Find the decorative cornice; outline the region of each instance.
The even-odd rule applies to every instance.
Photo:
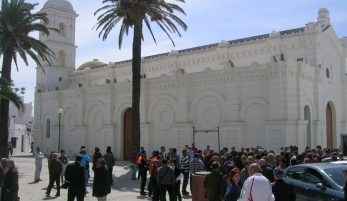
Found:
[[[188,128],[192,129],[192,128],[194,124],[192,123],[177,123],[172,126],[175,128]]]
[[[220,127],[223,127],[221,128],[226,127],[244,127],[246,124],[246,122],[224,122],[220,124]]]
[[[303,125],[301,126],[307,125],[308,121],[306,120],[289,120],[287,121],[265,121],[264,125],[267,126],[288,126],[299,125]]]

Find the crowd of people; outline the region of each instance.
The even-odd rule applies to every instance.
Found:
[[[166,201],[166,191],[169,195],[170,201],[182,201],[182,195],[187,195],[192,194],[192,175],[197,172],[204,171],[212,171],[204,177],[205,197],[211,201],[220,200],[230,201],[256,200],[284,200],[293,201],[297,198],[293,187],[283,181],[284,169],[290,166],[307,163],[317,163],[322,162],[322,159],[329,157],[333,160],[344,160],[343,155],[338,149],[322,149],[319,145],[314,148],[307,147],[303,152],[299,153],[297,147],[293,146],[288,146],[282,147],[280,152],[276,153],[272,150],[267,151],[261,147],[247,148],[241,147],[238,152],[233,146],[229,152],[227,146],[218,152],[214,152],[208,145],[203,151],[196,148],[194,142],[190,148],[187,144],[182,152],[182,156],[179,155],[176,148],[170,148],[167,153],[165,146],[160,147],[160,150],[153,151],[151,157],[147,158],[147,153],[142,146],[139,152],[134,150],[131,157],[132,171],[131,180],[141,179],[140,194],[149,196],[155,201]],[[147,187],[148,192],[145,191],[147,176],[149,171],[150,180]],[[190,177],[190,192],[187,191],[187,185]],[[138,171],[138,178],[135,177]]]
[[[76,157],[75,162],[69,164],[69,159],[65,154],[65,150],[61,150],[60,156],[53,150],[48,158],[49,182],[46,193],[49,197],[55,182],[57,191],[55,196],[60,196],[61,183],[63,187],[68,189],[68,201],[73,201],[76,197],[78,201],[83,201],[86,194],[88,194],[87,188],[88,180],[90,177],[90,163],[92,163],[92,170],[94,175],[92,196],[96,197],[98,201],[106,201],[108,195],[111,191],[111,186],[113,183],[112,171],[116,161],[111,150],[110,146],[107,147],[106,154],[102,155],[99,148],[95,146],[95,151],[92,158],[88,156],[86,151],[85,146],[81,146],[80,152]],[[35,181],[37,182],[41,181],[40,176],[42,168],[42,161],[45,157],[38,146],[34,154],[35,158]]]
[[[171,148],[166,152],[167,147],[163,146],[158,150],[153,151],[151,157],[147,157],[147,153],[142,146],[139,151],[134,150],[131,156],[132,171],[131,180],[141,179],[140,194],[149,196],[154,201],[166,201],[166,193],[168,193],[170,201],[182,201],[182,195],[193,194],[192,176],[197,172],[210,171],[204,178],[203,185],[205,189],[204,197],[211,201],[223,200],[228,201],[264,200],[279,201],[293,201],[297,198],[293,187],[283,181],[284,169],[290,166],[306,163],[321,162],[323,158],[331,157],[332,161],[344,160],[343,155],[338,149],[322,149],[320,145],[315,148],[306,147],[300,154],[296,146],[284,146],[278,154],[271,150],[267,151],[261,147],[249,148],[240,148],[239,152],[232,146],[230,152],[226,146],[220,152],[215,152],[208,146],[203,151],[196,148],[194,142],[190,148],[187,144],[180,157],[176,148]],[[52,151],[48,158],[49,183],[45,194],[49,197],[55,182],[57,191],[55,196],[60,196],[61,183],[68,191],[68,201],[78,200],[82,201],[88,192],[86,188],[90,177],[90,162],[94,173],[93,190],[92,194],[99,201],[106,201],[108,195],[111,191],[113,180],[112,174],[115,161],[111,147],[107,147],[106,154],[102,155],[96,146],[93,157],[89,157],[83,145],[74,162],[70,164],[64,150],[60,150],[60,155]],[[18,173],[13,160],[2,158],[0,169],[0,187],[1,201],[18,201]],[[42,181],[40,177],[42,168],[42,162],[45,157],[38,146],[34,154],[35,160],[35,182]],[[343,173],[347,184],[347,168]],[[145,190],[149,173],[149,181],[147,187],[148,193]],[[190,180],[190,192],[186,191]]]

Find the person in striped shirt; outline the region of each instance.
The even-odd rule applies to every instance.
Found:
[[[189,164],[190,174],[190,189],[192,192],[192,175],[196,173],[195,172],[203,171],[204,169],[204,164],[199,158],[199,156],[197,152],[195,155],[194,153],[194,158],[190,160]]]
[[[183,176],[182,195],[189,195],[189,192],[186,191],[186,189],[188,182],[190,170],[189,165],[190,159],[190,155],[189,157],[188,152],[185,148],[183,151],[182,149],[181,164],[181,169]]]

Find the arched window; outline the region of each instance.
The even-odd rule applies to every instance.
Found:
[[[311,118],[310,109],[308,105],[307,104],[304,108],[304,119],[308,121],[307,127],[306,130],[306,138],[307,142],[306,146],[310,146],[311,148]]]
[[[64,37],[65,37],[65,36],[66,30],[65,32],[66,28],[66,27],[64,23],[59,23],[59,36]]]
[[[65,66],[65,52],[62,50],[61,49],[58,53],[58,66]]]
[[[50,121],[48,118],[46,121],[46,138],[50,138]]]

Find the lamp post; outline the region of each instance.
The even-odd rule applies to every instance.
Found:
[[[58,153],[60,153],[60,132],[61,118],[61,114],[63,113],[63,109],[60,108],[58,111],[59,115],[59,130],[58,145]]]

